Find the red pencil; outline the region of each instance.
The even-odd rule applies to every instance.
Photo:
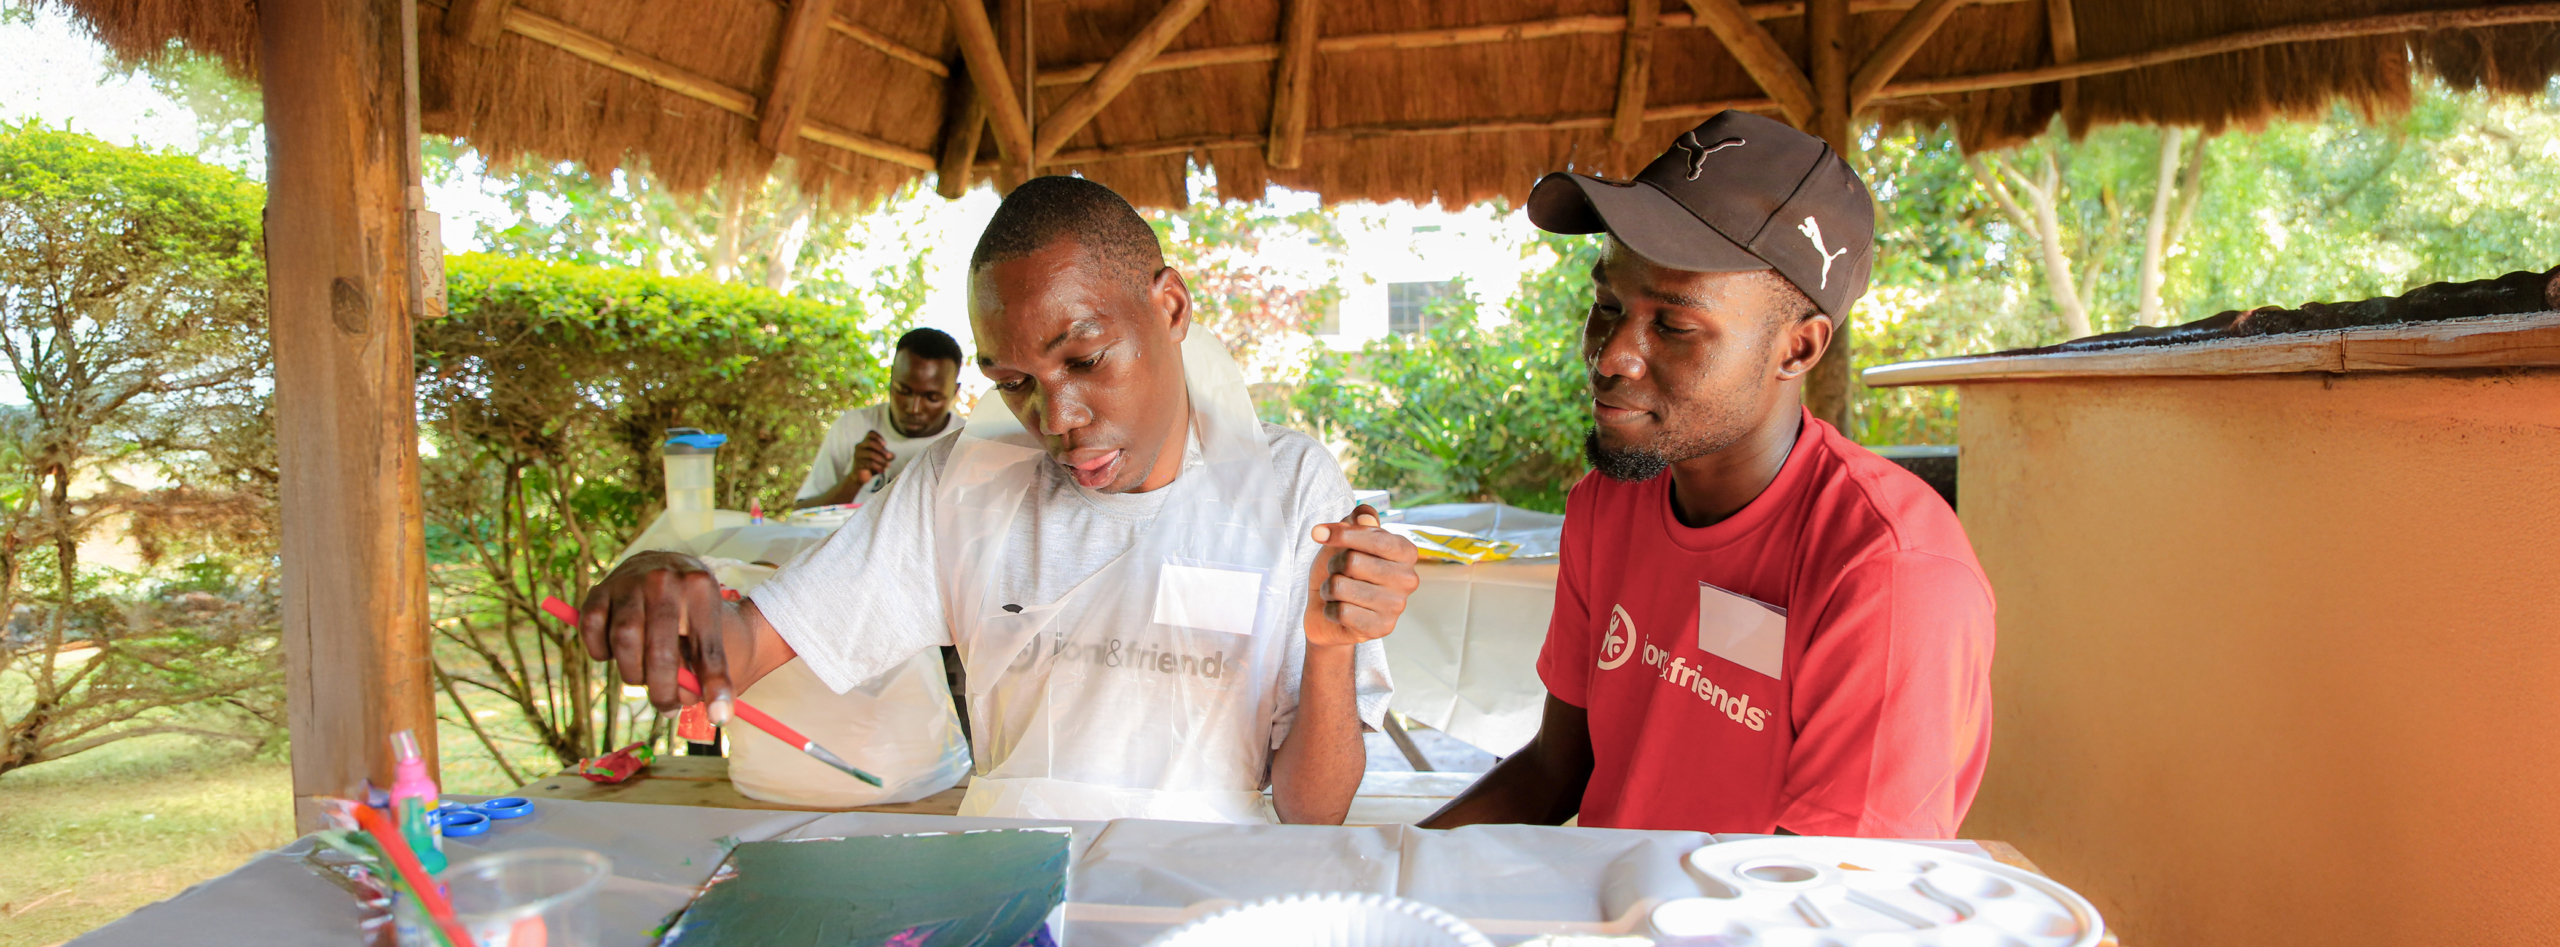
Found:
[[[882,780],[854,766],[809,738],[742,700],[732,700],[732,709],[737,717],[813,757],[875,787],[882,786]],[[574,627],[580,626],[579,614],[576,609],[557,597],[547,597],[540,605],[547,612]],[[703,693],[698,681],[689,669],[679,666],[677,674],[679,686],[699,699]]]

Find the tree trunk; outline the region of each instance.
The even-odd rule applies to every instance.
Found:
[[[721,215],[715,231],[715,238],[710,269],[712,280],[720,282],[730,281],[736,273],[741,251],[748,186],[744,181],[730,180],[722,186],[723,203]]]
[[[2049,154],[2045,158],[2045,179],[2041,186],[1994,157],[1988,161],[1999,173],[1985,171],[1981,157],[1968,155],[1967,163],[2017,229],[2038,240],[2050,295],[2062,318],[2066,338],[2080,338],[2091,334],[2091,323],[2076,287],[2063,242],[2054,194],[2059,188],[2059,169]],[[2006,182],[2014,182],[2034,209],[2031,215],[2012,194]]]
[[[2146,224],[2144,251],[2140,273],[2137,323],[2141,325],[2157,325],[2161,306],[2160,291],[2163,281],[2167,238],[2180,161],[2180,129],[2170,125],[2160,130],[2160,149],[2155,193],[2151,211]]]

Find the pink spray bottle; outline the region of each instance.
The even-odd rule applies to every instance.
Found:
[[[442,850],[442,838],[434,820],[439,801],[439,789],[430,777],[412,730],[401,730],[390,735],[396,761],[396,777],[390,792],[391,813],[405,840],[428,873],[440,873],[448,862]]]

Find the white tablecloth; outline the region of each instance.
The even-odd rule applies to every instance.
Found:
[[[1701,893],[1678,860],[1716,837],[1701,833],[1520,826],[1478,826],[1442,832],[1395,825],[1363,828],[1153,822],[1065,823],[861,813],[774,812],[539,799],[527,819],[499,824],[483,837],[447,840],[448,855],[457,862],[493,851],[553,846],[593,849],[613,859],[616,875],[603,894],[607,947],[649,945],[648,931],[684,905],[725,854],[724,841],[844,837],[1034,825],[1067,825],[1073,829],[1064,947],[1119,947],[1140,944],[1168,926],[1165,921],[1096,921],[1115,912],[1109,906],[1180,909],[1219,899],[1239,901],[1303,891],[1360,891],[1416,898],[1472,920],[1594,922],[1617,918],[1642,902]],[[308,839],[256,857],[240,868],[120,919],[73,942],[78,947],[161,947],[173,944],[340,947],[354,943],[357,909],[353,897],[300,864]],[[1969,842],[1935,843],[1976,855],[1983,851]],[[1529,934],[1495,936],[1496,943],[1515,943]]]
[[[1421,584],[1386,648],[1396,690],[1390,707],[1416,721],[1501,757],[1511,754],[1537,732],[1546,694],[1534,668],[1552,609],[1557,559],[1549,557],[1472,565],[1426,563],[1420,567]],[[661,516],[625,550],[669,549],[744,562],[786,563],[798,550],[823,540],[841,518],[821,526],[772,521],[750,525],[744,512],[716,511],[714,531],[680,541]],[[1523,543],[1525,552],[1551,552],[1563,517],[1489,504],[1454,504],[1401,510],[1406,521],[1461,529]],[[761,706],[823,702],[817,694],[744,695]],[[771,572],[735,567],[722,573],[723,581],[743,589]]]

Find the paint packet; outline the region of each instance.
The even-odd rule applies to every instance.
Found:
[[[1415,545],[1423,560],[1468,564],[1499,561],[1509,558],[1522,547],[1516,542],[1486,538],[1462,531],[1437,527],[1386,522],[1380,527],[1407,539]]]

